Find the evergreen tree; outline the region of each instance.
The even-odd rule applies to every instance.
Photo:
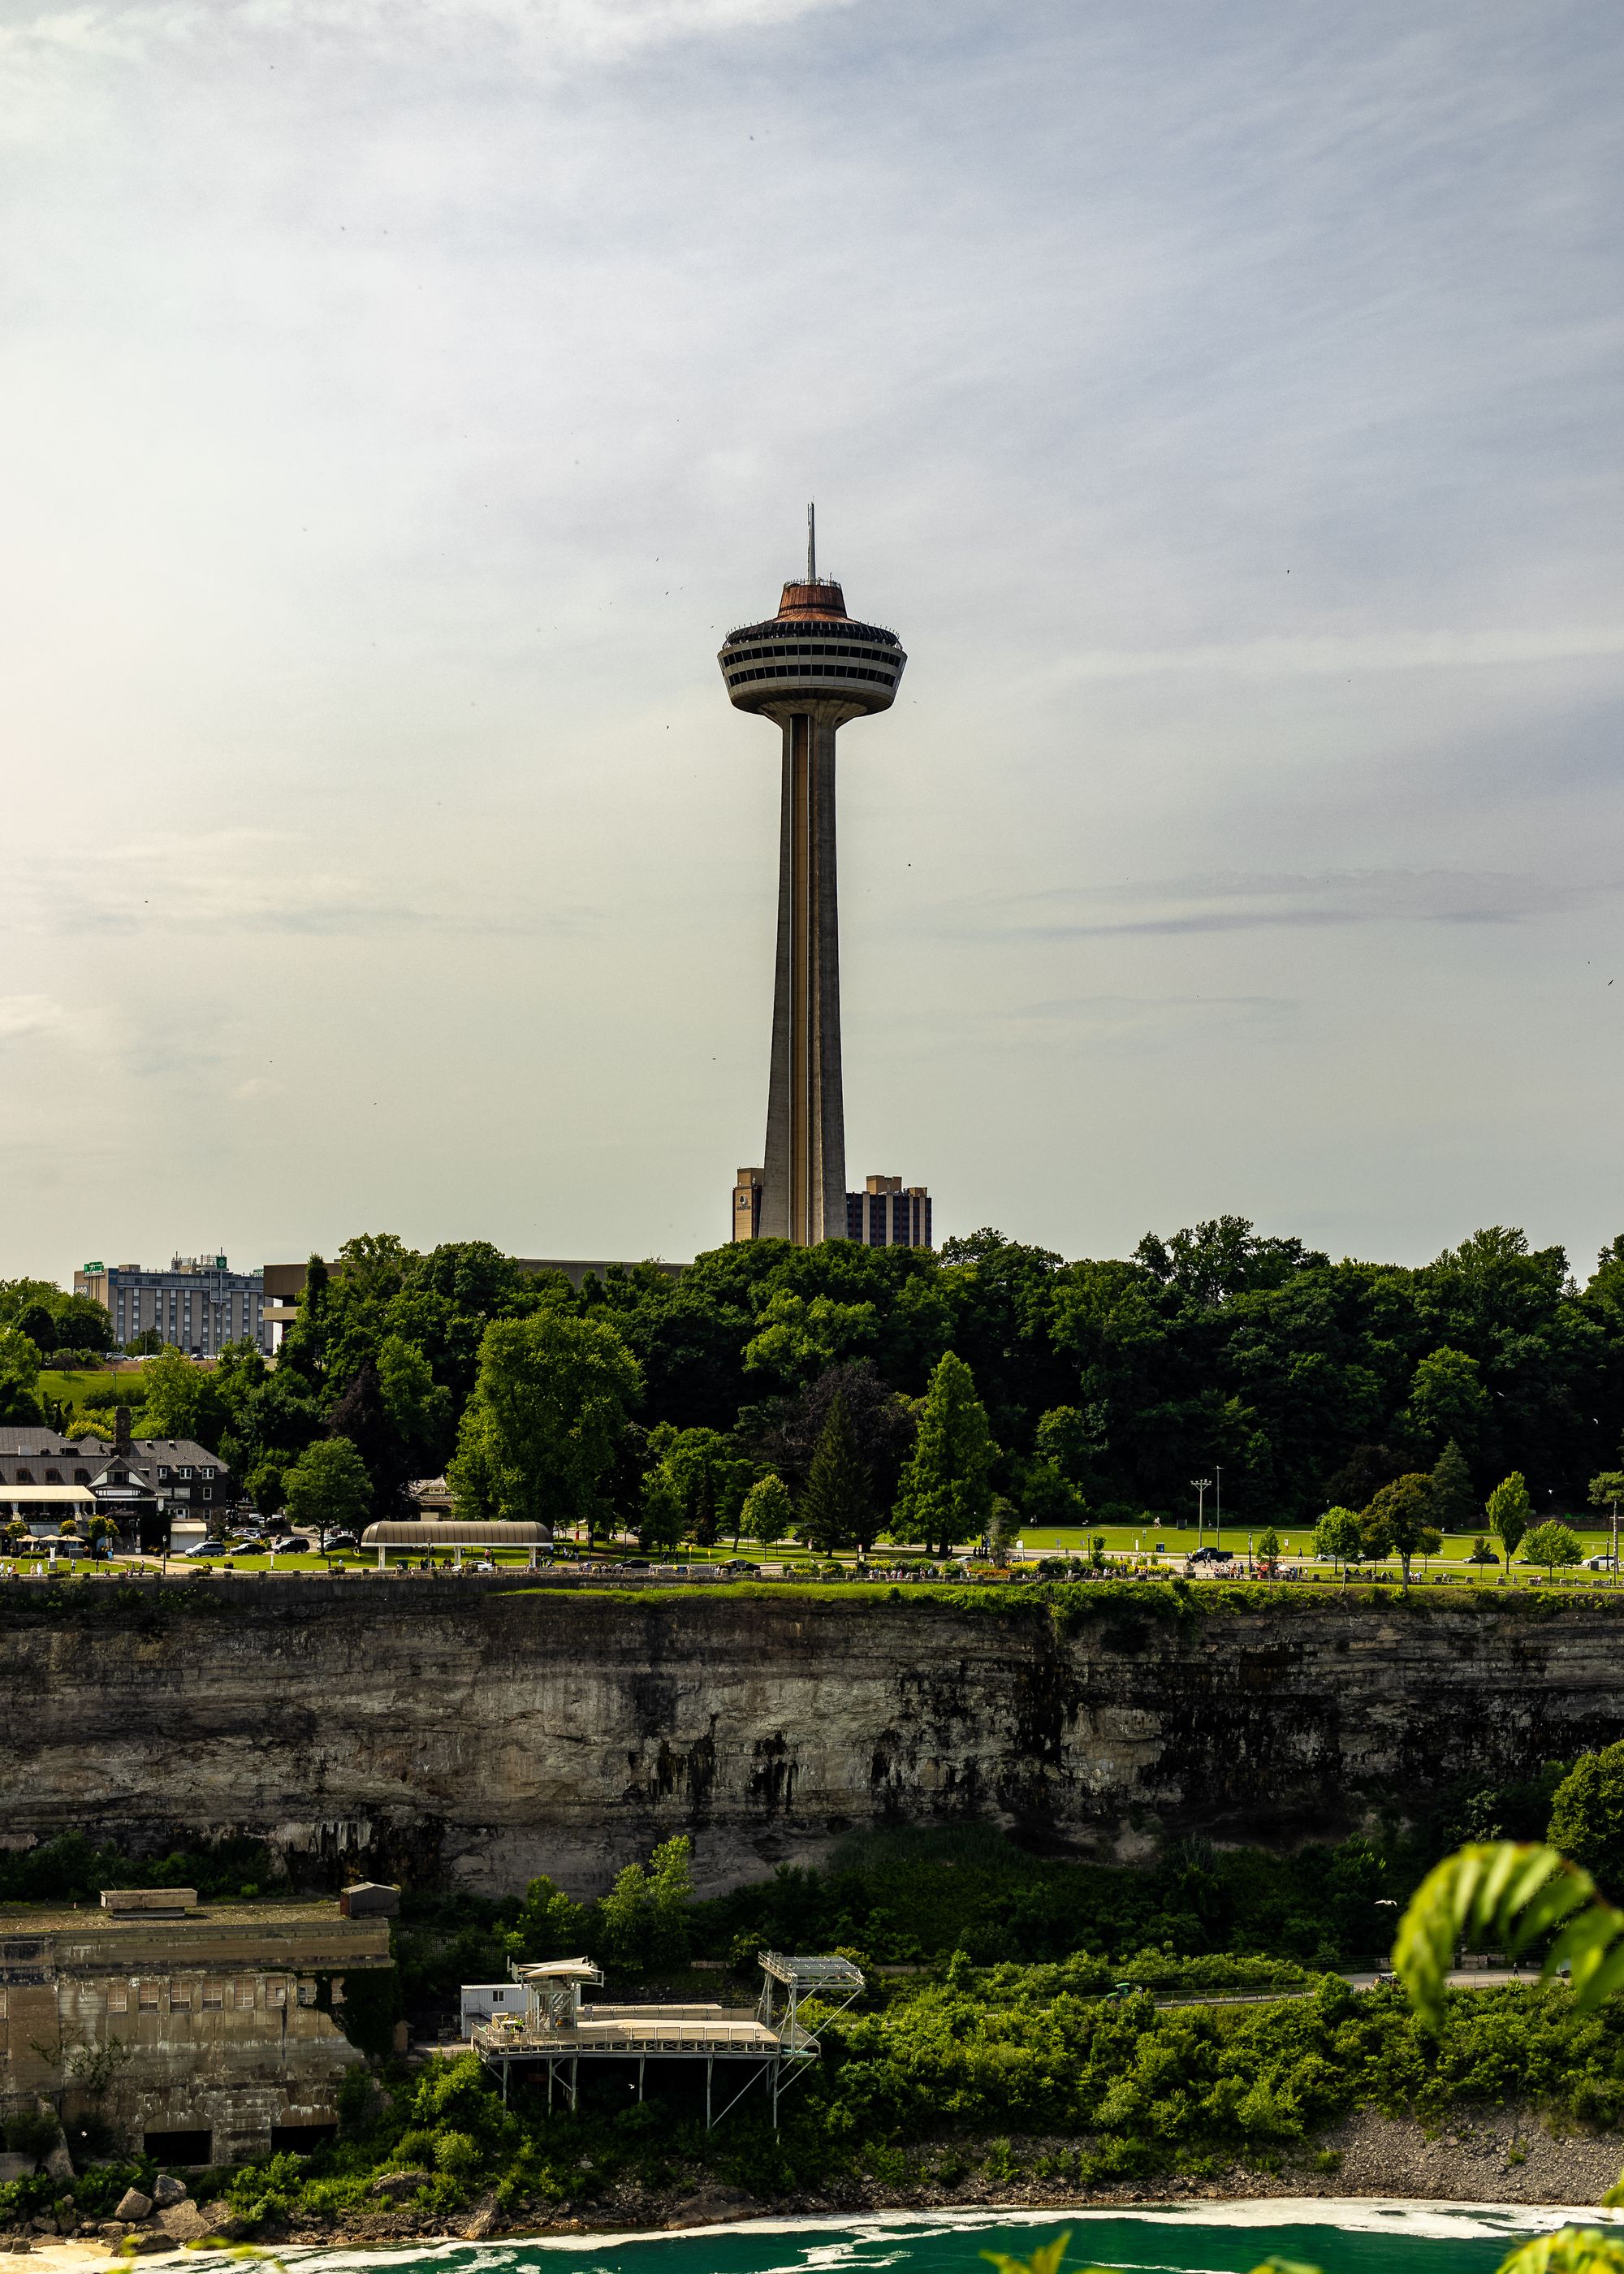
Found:
[[[825,1555],[854,1541],[867,1553],[879,1528],[869,1473],[861,1456],[843,1397],[836,1396],[816,1449],[801,1503],[801,1521],[808,1544]]]
[[[1467,1531],[1476,1522],[1478,1511],[1469,1468],[1457,1441],[1452,1437],[1447,1442],[1431,1473],[1433,1518],[1443,1532]]]
[[[933,1553],[946,1554],[959,1542],[981,1537],[987,1531],[992,1513],[991,1472],[998,1454],[968,1366],[951,1351],[937,1364],[921,1409],[916,1449],[903,1475],[901,1494],[892,1528],[900,1536],[918,1536]]]

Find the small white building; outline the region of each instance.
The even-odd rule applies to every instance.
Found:
[[[525,1984],[510,1980],[493,1984],[463,1984],[460,1992],[459,2037],[465,2041],[469,2038],[472,2024],[490,2022],[494,2014],[510,2012],[523,2016],[526,2007],[527,1995]]]

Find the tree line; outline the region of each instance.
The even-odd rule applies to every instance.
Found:
[[[1593,1480],[1616,1471],[1624,1403],[1624,1236],[1610,1244],[1582,1286],[1560,1248],[1532,1249],[1520,1231],[1492,1227],[1418,1268],[1340,1260],[1223,1216],[1164,1238],[1148,1233],[1127,1259],[1073,1261],[987,1230],[932,1251],[746,1241],[703,1254],[679,1277],[635,1266],[573,1289],[561,1275],[528,1275],[488,1243],[453,1243],[418,1254],[391,1235],[362,1235],[311,1267],[298,1315],[274,1368],[240,1345],[207,1375],[167,1352],[148,1362],[141,1430],[192,1436],[216,1450],[267,1510],[312,1445],[352,1448],[317,1457],[373,1516],[407,1510],[410,1479],[447,1473],[463,1510],[636,1532],[650,1545],[799,1532],[820,1547],[903,1533],[945,1547],[996,1525],[1175,1522],[1193,1510],[1192,1478],[1222,1471],[1225,1516],[1250,1523],[1312,1526],[1331,1510],[1403,1516],[1425,1480],[1432,1528],[1484,1528],[1489,1494],[1515,1473],[1529,1501],[1529,1528],[1584,1504]]]

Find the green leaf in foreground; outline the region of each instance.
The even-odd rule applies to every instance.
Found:
[[[1065,2230],[1049,2242],[1034,2248],[1029,2258],[1024,2259],[989,2250],[980,2251],[980,2256],[993,2264],[998,2274],[1058,2274],[1071,2235],[1071,2230]]]
[[[1502,1841],[1466,1846],[1435,1868],[1414,1894],[1399,1926],[1392,1959],[1418,2014],[1436,2028],[1449,1972],[1462,1946],[1498,1948],[1516,1958],[1548,1935],[1554,1937],[1541,1965],[1543,1977],[1568,1969],[1577,2006],[1590,2008],[1624,1984],[1624,1915],[1602,1900],[1590,1875],[1548,1846]]]

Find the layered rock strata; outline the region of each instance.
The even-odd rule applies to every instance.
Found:
[[[360,1870],[387,1878],[444,1869],[494,1891],[545,1870],[577,1894],[602,1890],[619,1866],[678,1829],[692,1835],[698,1883],[713,1889],[817,1854],[860,1826],[987,1818],[1043,1846],[1128,1856],[1162,1827],[1276,1841],[1340,1833],[1383,1804],[1405,1808],[1460,1780],[1486,1784],[1624,1735],[1624,1608],[1357,1600],[1205,1608],[1129,1593],[1055,1615],[1034,1597],[990,1606],[875,1592],[853,1602],[782,1593],[624,1596],[547,1588],[474,1593],[447,1580],[285,1582],[245,1579],[11,1591],[0,1606],[0,1825],[12,1847],[74,1828],[140,1849],[244,1833],[265,1838],[307,1886]]]

